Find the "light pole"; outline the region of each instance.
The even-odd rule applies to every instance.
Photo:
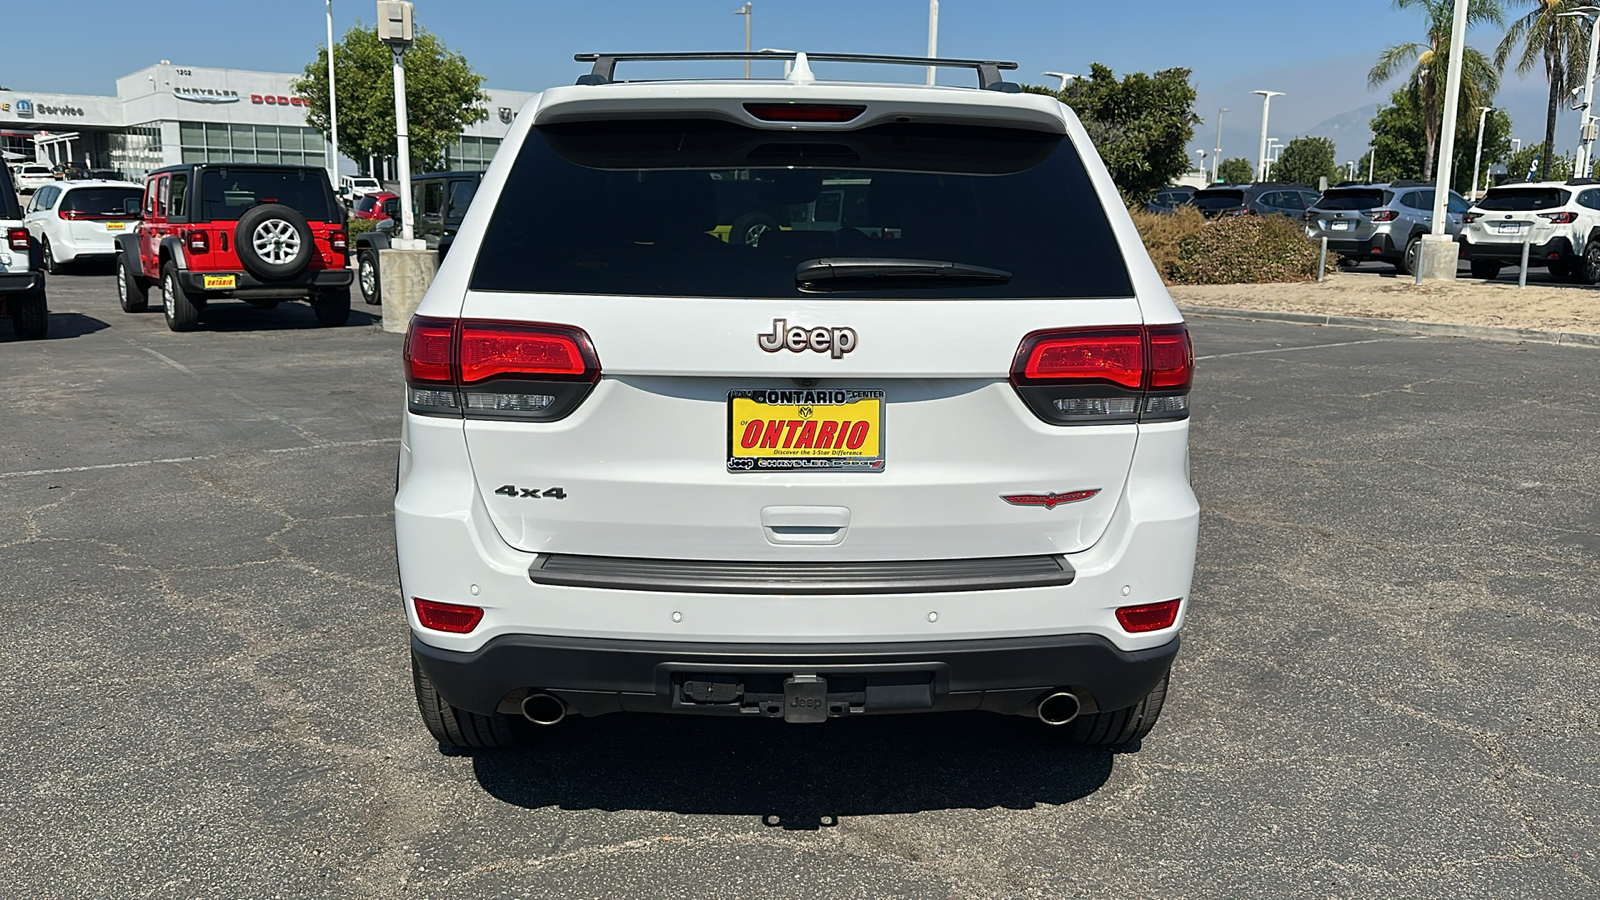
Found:
[[[937,58],[938,17],[939,13],[939,0],[929,0],[929,16],[927,57],[932,58]],[[926,84],[930,86],[934,85],[936,70],[935,66],[927,66]]]
[[[1073,80],[1083,79],[1085,76],[1075,74],[1050,71],[1040,73],[1043,75],[1060,79],[1059,91],[1065,90],[1066,85]]]
[[[330,181],[337,195],[339,189],[338,170],[338,150],[336,85],[335,78],[332,0],[326,0],[329,97],[330,127],[329,169]]]
[[[1521,139],[1512,138],[1512,141],[1514,145],[1514,153],[1519,153],[1522,142]]]
[[[1276,160],[1273,154],[1280,142],[1275,138],[1269,138],[1268,141],[1265,159],[1265,164],[1262,169],[1257,180],[1260,181],[1265,181],[1269,180],[1271,166],[1275,164]]]
[[[1493,107],[1480,107],[1480,119],[1478,124],[1477,143],[1475,154],[1474,172],[1468,199],[1476,199],[1470,195],[1476,195],[1479,190],[1479,177],[1481,165],[1481,158],[1483,143],[1483,134],[1485,126],[1487,113],[1492,111]]]
[[[1436,170],[1436,181],[1430,233],[1422,238],[1416,263],[1415,273],[1418,284],[1424,279],[1453,280],[1456,276],[1459,248],[1449,231],[1448,207],[1461,83],[1461,74],[1469,0],[1455,0],[1443,118]]]
[[[1263,96],[1261,132],[1260,146],[1258,154],[1257,180],[1264,181],[1266,177],[1267,135],[1271,97],[1284,95],[1284,92],[1258,90],[1251,93]]]
[[[752,5],[749,1],[734,14],[745,17],[745,38],[744,49],[746,53],[750,52],[752,44],[751,39]],[[751,76],[751,62],[747,59],[744,63],[744,78],[748,80]]]
[[[1211,179],[1212,184],[1217,181],[1222,148],[1222,115],[1228,111],[1228,108],[1219,108],[1217,119],[1217,139],[1213,157]]]
[[[1198,171],[1203,181],[1207,170],[1205,163],[1207,152],[1202,149],[1197,149],[1196,152],[1200,159],[1198,167]]]
[[[1376,148],[1375,143],[1369,144],[1369,171],[1368,184],[1373,183],[1375,175],[1375,164]]]
[[[1582,116],[1580,122],[1580,146],[1574,161],[1574,177],[1588,177],[1597,128],[1594,117],[1591,113],[1597,54],[1600,50],[1600,8],[1593,6],[1583,6],[1568,12],[1560,13],[1558,17],[1584,18],[1590,23],[1590,42],[1585,79],[1583,85]]]
[[[380,41],[389,46],[393,55],[393,76],[394,80],[397,144],[397,165],[400,193],[401,238],[390,243],[395,249],[410,250],[426,249],[424,243],[414,240],[414,215],[412,207],[412,195],[404,67],[404,54],[414,41],[413,24],[413,3],[402,0],[378,0],[378,28]]]

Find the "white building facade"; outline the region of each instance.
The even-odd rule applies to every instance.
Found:
[[[23,91],[0,91],[0,146],[7,162],[79,163],[91,168],[114,169],[136,180],[152,169],[183,162],[246,162],[304,164],[326,168],[328,148],[321,133],[307,125],[304,101],[291,90],[294,74],[179,66],[164,62],[117,79],[115,96],[57,94]],[[473,125],[446,151],[442,169],[486,169],[516,113],[534,93],[489,89],[488,119]],[[383,160],[362,160],[365,167],[387,168]]]

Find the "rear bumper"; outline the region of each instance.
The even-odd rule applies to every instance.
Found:
[[[716,644],[521,635],[503,635],[470,652],[445,651],[412,638],[414,658],[441,694],[454,706],[479,713],[516,712],[523,697],[539,690],[555,694],[580,715],[625,711],[780,717],[784,679],[799,674],[825,678],[831,715],[981,710],[1007,714],[1031,714],[1041,698],[1057,688],[1072,688],[1087,711],[1120,709],[1136,704],[1167,675],[1179,648],[1179,638],[1149,649],[1124,651],[1099,635],[1080,635],[862,644]],[[683,687],[686,681],[710,679],[741,686],[736,697],[719,702],[693,702]]]
[[[1376,233],[1369,237],[1360,239],[1328,237],[1328,247],[1330,252],[1335,252],[1356,259],[1398,259],[1401,255],[1403,250],[1396,248],[1388,233]]]
[[[355,275],[351,269],[308,269],[293,278],[279,281],[263,281],[246,272],[211,271],[207,272],[183,271],[178,274],[185,291],[208,296],[289,296],[306,293],[314,290],[335,289],[350,286]],[[230,275],[236,278],[236,288],[223,290],[205,289],[204,278]]]
[[[1520,264],[1523,244],[1519,243],[1500,243],[1496,242],[1478,243],[1459,240],[1460,258],[1467,260],[1492,260],[1514,265]],[[1558,236],[1544,243],[1529,245],[1529,265],[1546,265],[1552,261],[1570,261],[1577,258],[1573,253],[1569,240]]]
[[[27,292],[44,286],[45,277],[43,273],[30,271],[21,273],[0,273],[0,294],[21,293]]]

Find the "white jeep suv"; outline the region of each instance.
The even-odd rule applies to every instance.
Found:
[[[425,724],[442,744],[505,746],[534,724],[625,711],[782,718],[795,723],[882,713],[971,710],[1036,717],[1083,743],[1126,744],[1146,735],[1160,712],[1190,592],[1199,510],[1187,478],[1191,340],[1085,130],[1066,105],[999,80],[1015,63],[794,53],[785,80],[614,81],[617,62],[747,58],[742,54],[600,55],[578,85],[548,90],[526,104],[495,160],[405,338],[406,402],[395,505],[399,572],[410,623],[415,690]],[[822,60],[976,68],[981,89],[818,81],[809,65]]]

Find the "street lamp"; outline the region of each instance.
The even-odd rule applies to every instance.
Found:
[[[1057,91],[1062,91],[1070,81],[1084,79],[1086,76],[1075,74],[1050,71],[1046,71],[1041,73],[1043,75],[1060,79],[1060,84]]]
[[[332,0],[326,0],[327,36],[329,94],[330,132],[329,164],[330,182],[336,194],[339,188],[338,169],[337,105],[335,77]]]
[[[378,35],[381,42],[389,46],[393,55],[393,70],[395,101],[397,148],[397,165],[400,193],[401,230],[399,239],[391,241],[393,249],[410,250],[426,249],[425,242],[414,240],[414,216],[413,212],[404,63],[404,53],[414,44],[413,3],[396,0],[378,0]]]
[[[1280,92],[1264,90],[1258,90],[1251,92],[1263,97],[1262,117],[1260,146],[1258,154],[1258,180],[1266,181],[1267,151],[1267,137],[1270,105],[1271,98],[1275,96],[1283,96],[1285,92]]]
[[[1265,181],[1269,180],[1271,166],[1276,163],[1276,158],[1274,152],[1278,147],[1281,142],[1275,138],[1269,138],[1268,141],[1265,159],[1265,163],[1258,177],[1257,181]]]
[[[1198,170],[1203,181],[1206,171],[1207,171],[1205,161],[1207,153],[1202,149],[1197,149],[1195,152],[1200,158]]]
[[[1415,276],[1418,284],[1425,279],[1454,280],[1458,266],[1459,248],[1449,231],[1448,205],[1450,198],[1450,184],[1454,157],[1463,57],[1469,0],[1455,0],[1441,135],[1435,174],[1436,178],[1430,233],[1423,236],[1416,261]]]
[[[1479,189],[1479,179],[1483,141],[1483,136],[1487,113],[1492,111],[1493,107],[1480,107],[1480,119],[1478,124],[1477,145],[1475,156],[1474,172],[1468,199],[1474,199]]]
[[[1574,161],[1574,177],[1588,177],[1593,146],[1600,128],[1591,112],[1597,54],[1600,50],[1600,8],[1593,6],[1583,6],[1567,12],[1559,13],[1558,17],[1584,18],[1589,22],[1591,35],[1586,74],[1583,86],[1582,115],[1580,129],[1580,147]]]
[[[1217,180],[1222,149],[1222,115],[1228,111],[1228,108],[1219,108],[1217,119],[1217,138],[1213,156],[1211,180],[1214,184]]]
[[[745,38],[744,49],[747,54],[751,49],[752,4],[747,2],[735,14],[745,17]],[[751,76],[751,63],[747,58],[744,62],[744,78],[748,80]]]
[[[929,0],[929,16],[927,57],[932,58],[937,58],[937,45],[939,4],[938,0]],[[931,65],[927,67],[926,82],[928,86],[934,85],[935,81],[936,68]]]

